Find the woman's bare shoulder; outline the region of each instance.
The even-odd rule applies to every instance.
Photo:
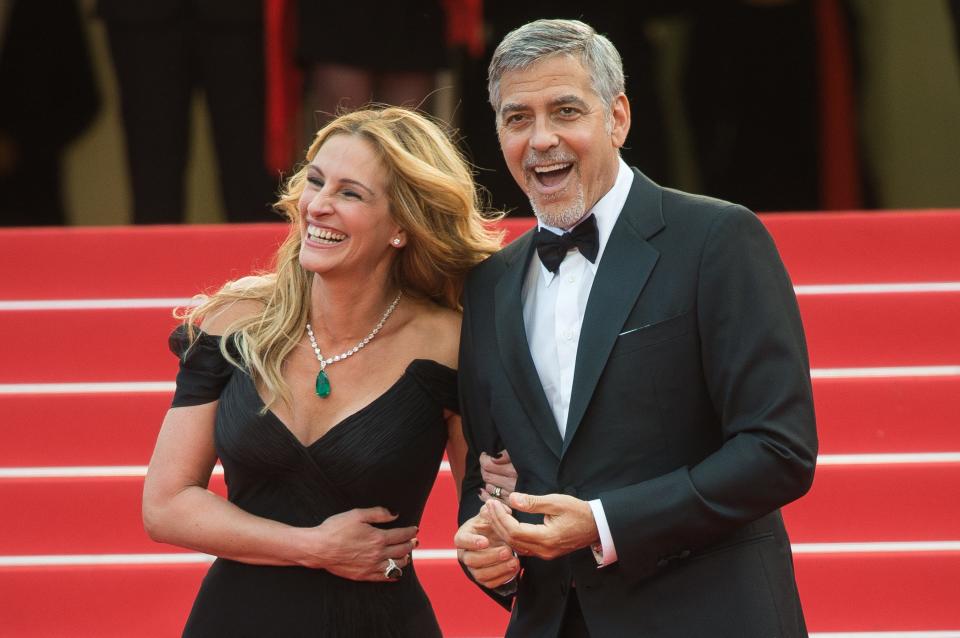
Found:
[[[216,309],[203,319],[201,326],[202,330],[211,335],[222,335],[234,324],[257,315],[263,311],[263,305],[260,301],[248,299],[239,299],[228,302],[222,307]]]
[[[272,285],[270,278],[262,276],[249,276],[228,283],[215,295],[207,302],[216,304],[203,319],[201,327],[207,334],[216,335],[221,335],[237,322],[253,317],[263,312],[264,307],[262,290]]]
[[[418,338],[425,355],[417,358],[428,358],[436,361],[451,368],[457,368],[461,324],[462,316],[460,312],[429,303],[422,303],[417,323],[417,332]]]

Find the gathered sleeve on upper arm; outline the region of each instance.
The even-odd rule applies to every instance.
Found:
[[[417,360],[410,366],[409,371],[415,380],[419,382],[427,393],[440,405],[444,408],[458,414],[460,412],[457,383],[457,371],[435,361],[426,359]]]
[[[226,359],[220,349],[221,337],[208,334],[198,330],[195,338],[191,344],[185,325],[180,325],[169,336],[169,348],[179,358],[180,364],[176,380],[176,387],[171,407],[179,407],[199,405],[216,401],[233,373],[237,368]]]

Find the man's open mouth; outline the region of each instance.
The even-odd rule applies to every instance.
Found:
[[[573,168],[573,162],[564,162],[541,166],[536,166],[532,169],[536,180],[541,185],[548,188],[561,184]]]

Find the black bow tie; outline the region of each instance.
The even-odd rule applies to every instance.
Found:
[[[595,262],[599,248],[599,240],[595,216],[591,215],[571,230],[559,236],[549,230],[542,228],[538,229],[535,238],[536,247],[540,260],[547,269],[556,274],[562,262],[570,249],[577,248],[583,256],[591,262]]]

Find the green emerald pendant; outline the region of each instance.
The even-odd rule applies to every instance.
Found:
[[[325,398],[329,396],[331,392],[331,387],[329,379],[324,370],[321,370],[316,377],[315,388],[316,395],[322,398]]]

